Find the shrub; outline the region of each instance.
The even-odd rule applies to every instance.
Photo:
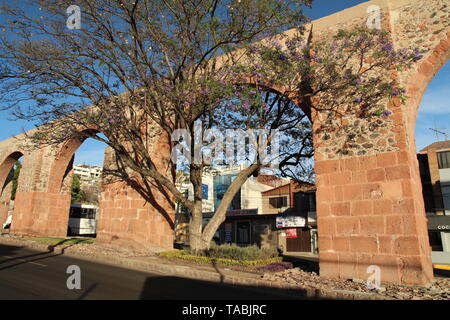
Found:
[[[276,249],[261,249],[254,245],[246,247],[240,247],[235,244],[226,244],[222,245],[212,245],[209,251],[205,254],[207,257],[229,259],[242,261],[257,260],[261,260],[274,258],[278,256],[278,253]]]
[[[274,257],[266,259],[246,260],[238,260],[223,258],[217,258],[206,256],[198,256],[192,255],[186,250],[173,250],[171,251],[163,252],[159,253],[160,256],[168,258],[173,258],[192,261],[202,263],[221,265],[230,266],[258,266],[282,261],[282,257]]]

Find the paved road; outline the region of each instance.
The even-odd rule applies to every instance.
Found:
[[[227,286],[222,284],[143,272],[77,259],[54,253],[44,252],[14,246],[0,245],[0,300],[7,299],[215,299],[286,299],[287,296],[267,291],[262,291],[241,286]],[[68,290],[66,283],[69,276],[66,272],[69,265],[78,265],[81,270],[81,290]]]

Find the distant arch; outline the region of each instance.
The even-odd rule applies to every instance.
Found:
[[[15,151],[10,153],[2,160],[2,161],[0,165],[0,195],[2,194],[8,182],[7,180],[10,173],[15,164],[20,158],[24,156],[24,153],[23,153],[19,151]]]
[[[53,193],[58,193],[61,191],[65,177],[69,174],[72,169],[73,159],[74,161],[74,155],[77,150],[83,143],[88,138],[100,133],[100,131],[96,129],[85,129],[87,130],[80,131],[79,135],[69,138],[62,146],[58,152],[54,160],[50,173],[48,189],[48,192]]]

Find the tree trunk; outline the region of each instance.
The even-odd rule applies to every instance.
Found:
[[[190,179],[193,186],[194,198],[194,205],[191,211],[191,215],[189,229],[189,240],[190,248],[193,253],[197,255],[203,255],[205,251],[209,249],[209,242],[206,244],[202,238],[203,224],[202,199],[202,177],[203,165],[198,165],[192,164],[190,168]]]
[[[195,201],[194,208],[190,219],[189,230],[189,244],[192,252],[196,255],[201,255],[205,253],[205,251],[209,249],[209,243],[205,243],[202,238],[203,220],[202,208],[202,204],[201,200],[199,201]]]
[[[208,244],[206,249],[209,249],[209,244],[210,244],[215,233],[223,222],[224,222],[226,217],[226,213],[232,201],[236,194],[242,186],[253,173],[260,168],[261,165],[257,164],[253,164],[247,168],[239,173],[239,174],[229,187],[223,197],[220,203],[219,207],[214,214],[214,215],[205,228],[202,234],[202,243]]]

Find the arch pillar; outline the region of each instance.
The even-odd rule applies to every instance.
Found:
[[[335,160],[316,161],[319,246],[320,274],[328,277],[348,279],[357,278],[364,280],[369,279],[368,266],[375,265],[381,269],[381,282],[389,282],[426,285],[433,280],[433,274],[427,228],[427,222],[423,203],[420,179],[415,152],[401,151]]]
[[[317,142],[315,169],[318,189],[317,194],[320,269],[321,275],[336,278],[353,278],[368,279],[367,266],[376,265],[381,269],[381,282],[390,282],[425,285],[433,281],[433,271],[425,211],[414,134],[417,114],[422,97],[428,84],[436,73],[450,58],[450,31],[436,46],[415,71],[401,76],[400,80],[406,89],[407,100],[404,106],[395,100],[386,106],[392,111],[392,127],[394,152],[378,152],[373,148],[370,155],[363,156],[343,157],[332,159],[320,147],[323,143],[320,137],[315,136],[315,146]]]
[[[55,159],[54,150],[47,146],[46,148],[36,149],[30,152],[24,157],[22,171],[19,177],[19,185],[16,196],[13,219],[11,226],[11,233],[17,235],[47,236],[64,237],[67,235],[70,201],[70,193],[65,193],[51,192],[47,187],[53,183],[50,179],[50,169]]]
[[[132,178],[126,181],[111,177],[105,176],[102,180],[100,207],[97,228],[97,243],[104,243],[118,246],[129,247],[139,250],[165,250],[172,249],[174,240],[175,202],[172,194],[154,182],[141,189],[142,181],[137,178]],[[153,154],[152,159],[159,172],[164,174],[168,177],[174,178],[171,161],[171,148],[166,136],[162,135],[158,140],[150,144]],[[111,148],[106,148],[104,169],[114,170],[115,164],[114,154]],[[131,177],[135,176],[134,172],[130,172]]]

